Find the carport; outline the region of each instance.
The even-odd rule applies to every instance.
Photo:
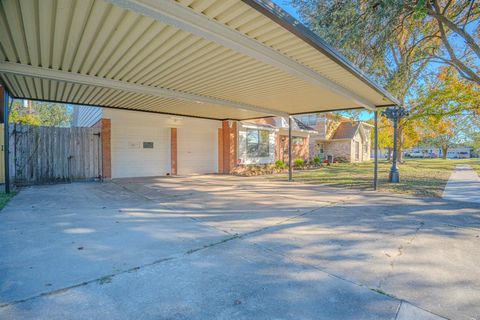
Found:
[[[242,120],[273,116],[290,117],[297,114],[363,108],[374,112],[377,120],[377,108],[399,104],[394,97],[369,79],[358,69],[316,35],[276,5],[263,0],[133,0],[41,1],[4,0],[0,5],[0,79],[4,93],[2,103],[4,123],[8,124],[9,98],[40,100],[220,120]],[[9,191],[8,170],[8,143],[5,147],[6,190]],[[8,138],[8,125],[4,125],[4,136]],[[235,159],[223,159],[227,163],[235,163]],[[293,178],[290,164],[289,178]],[[291,138],[288,149],[291,155]]]

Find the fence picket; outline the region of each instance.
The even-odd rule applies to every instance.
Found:
[[[41,127],[16,124],[11,124],[10,129],[11,134],[10,139],[11,150],[10,157],[12,181],[16,184],[23,185],[60,182],[93,180],[101,174],[98,164],[101,163],[100,155],[99,138],[93,134],[98,133],[98,128],[77,128]]]

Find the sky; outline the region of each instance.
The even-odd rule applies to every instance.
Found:
[[[297,11],[289,4],[289,1],[285,0],[273,0],[272,2],[276,4],[281,7],[291,15],[295,17],[296,19],[300,19],[299,18]]]

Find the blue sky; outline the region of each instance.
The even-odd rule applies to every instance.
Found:
[[[290,5],[288,1],[284,0],[273,0],[274,3],[281,7],[291,15],[298,19],[299,19],[299,17],[295,9]]]

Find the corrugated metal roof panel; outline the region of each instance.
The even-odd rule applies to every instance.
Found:
[[[93,104],[110,103],[105,106],[124,108],[126,101],[135,105],[135,98],[143,97],[141,101],[155,101],[155,106],[136,106],[132,108],[183,114],[192,114],[198,111],[198,116],[222,119],[230,117],[240,119],[283,113],[293,113],[348,108],[360,106],[356,101],[312,81],[312,75],[301,76],[301,72],[291,72],[292,68],[302,65],[312,70],[312,74],[327,79],[375,104],[385,104],[384,98],[350,73],[291,32],[240,0],[212,0],[178,1],[182,7],[197,12],[199,19],[218,29],[219,35],[226,30],[236,29],[237,35],[255,40],[244,50],[234,50],[235,45],[225,46],[209,37],[203,37],[202,22],[197,26],[198,32],[182,29],[180,24],[170,24],[154,15],[147,16],[117,5],[115,0],[42,0],[41,5],[34,1],[4,0],[0,3],[0,71],[3,79],[15,97]],[[263,110],[258,112],[229,110],[218,107],[192,109],[192,99],[177,99],[175,103],[155,97],[151,100],[139,95],[109,90],[103,86],[77,84],[75,78],[76,74],[91,76],[100,80],[107,79],[163,90],[167,89],[189,96],[205,97],[255,106]],[[22,65],[62,71],[62,80],[12,71],[12,63]],[[269,63],[275,52],[291,59],[292,64],[285,69],[281,63]],[[145,0],[129,0],[124,2],[142,6],[153,5],[155,10],[163,10],[157,1]],[[163,0],[164,4],[181,13],[180,5],[171,0]],[[273,54],[259,60],[255,50]],[[1,61],[10,63],[8,75],[2,65]],[[68,83],[61,82],[69,75]],[[159,102],[166,102],[161,108]]]

